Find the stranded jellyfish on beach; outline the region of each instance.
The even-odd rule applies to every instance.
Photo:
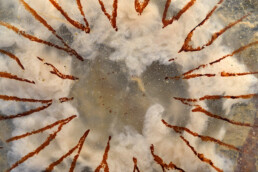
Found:
[[[212,1],[196,0],[64,0],[0,0],[0,129],[0,171],[70,171],[95,172],[190,171],[195,172],[222,171],[257,171],[257,154],[256,135],[258,124],[256,116],[257,106],[257,76],[258,72],[256,52],[257,44],[255,5],[255,1],[217,0]]]

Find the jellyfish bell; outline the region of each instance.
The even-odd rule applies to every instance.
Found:
[[[11,133],[5,138],[10,146],[7,152],[9,165],[5,167],[11,171],[68,170],[89,171],[93,170],[130,171],[134,168],[143,171],[156,171],[173,169],[189,171],[206,171],[210,169],[232,171],[234,162],[218,153],[217,145],[238,151],[235,146],[221,141],[226,133],[223,121],[234,125],[251,127],[252,124],[230,120],[226,117],[234,104],[256,97],[257,90],[254,86],[257,82],[257,78],[249,73],[245,65],[230,57],[257,43],[251,43],[236,50],[226,47],[218,36],[224,28],[229,29],[229,25],[221,23],[218,16],[210,15],[214,8],[219,8],[222,1],[215,2],[197,1],[151,1],[135,9],[134,1],[116,0],[108,2],[96,1],[28,1],[20,0],[21,3],[14,1],[10,3],[0,1],[5,9],[13,4],[14,12],[18,17],[0,23],[5,36],[8,42],[0,43],[0,48],[11,53],[19,58],[25,70],[19,69],[13,56],[1,53],[1,70],[11,72],[21,78],[33,80],[34,85],[9,78],[1,79],[1,100],[7,105],[1,107],[1,113],[13,117]],[[205,44],[201,51],[188,52],[181,47],[187,41],[187,46],[197,47]],[[224,77],[226,71],[238,72],[245,76],[245,83],[241,77]],[[186,40],[192,32],[195,27],[190,42]],[[85,34],[86,28],[90,28],[90,32]],[[166,17],[165,25],[161,20]],[[226,115],[220,118],[220,113]]]

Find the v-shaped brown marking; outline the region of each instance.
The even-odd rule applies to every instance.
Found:
[[[171,162],[168,164],[165,163],[162,158],[155,154],[154,151],[154,145],[151,145],[150,147],[151,153],[153,157],[155,162],[160,165],[163,171],[164,172],[166,171],[164,170],[169,170],[174,169],[178,170],[182,172],[184,172],[184,170],[179,167],[178,167],[172,162]]]
[[[145,8],[148,4],[150,0],[144,0],[143,2],[139,2],[139,0],[135,0],[135,9],[139,14],[140,16],[141,14]]]
[[[133,157],[134,167],[133,172],[140,172],[140,171],[137,164],[137,158]]]
[[[66,11],[64,11],[62,7],[58,4],[59,3],[55,1],[57,0],[49,0],[52,5],[64,16],[67,21],[75,27],[81,30],[87,32],[85,33],[89,33],[90,31],[89,25],[87,21],[84,13],[83,10],[81,3],[81,1],[79,0],[77,0],[77,4],[78,8],[79,9],[81,14],[83,17],[84,21],[86,25],[85,27],[83,24],[82,24],[76,21],[69,17],[69,16]]]
[[[46,100],[33,99],[29,98],[22,98],[14,96],[2,95],[0,95],[0,99],[4,100],[5,101],[12,101],[23,102],[27,102],[38,103],[36,102],[41,103],[45,103],[49,104],[47,103],[52,103],[52,99]]]
[[[18,0],[22,3],[26,10],[32,14],[36,20],[37,20],[41,23],[51,32],[52,32],[53,35],[61,41],[66,48],[80,60],[83,61],[83,58],[73,49],[64,41],[62,37],[58,35],[56,31],[53,27],[49,25],[47,21],[40,16],[32,7],[30,7],[28,3],[27,3],[23,0]]]
[[[216,8],[214,8],[213,11],[210,12],[203,21],[192,30],[187,36],[182,47],[179,51],[179,53],[183,51],[186,52],[191,51],[199,51],[205,48],[206,47],[211,45],[215,40],[229,29],[236,25],[236,24],[240,22],[248,16],[248,15],[243,16],[243,17],[236,21],[231,23],[221,30],[217,32],[214,33],[209,41],[205,44],[201,46],[196,47],[198,48],[193,48],[193,46],[189,44],[192,40],[192,37],[194,32],[197,27],[199,27],[207,21],[212,14]]]
[[[118,4],[118,0],[114,0],[113,3],[113,7],[112,16],[108,13],[106,11],[104,3],[100,0],[98,0],[102,10],[109,20],[113,28],[117,31],[118,29],[116,24],[117,10]]]

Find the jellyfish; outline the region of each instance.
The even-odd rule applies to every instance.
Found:
[[[243,8],[237,2],[218,0],[210,2],[202,0],[164,0],[160,1],[154,0],[115,0],[111,1],[79,0],[74,1],[68,0],[12,0],[8,1],[0,0],[0,79],[1,85],[0,102],[0,120],[1,124],[0,145],[0,169],[4,171],[103,171],[108,172],[135,171],[214,171],[255,170],[255,155],[251,155],[251,161],[245,161],[255,144],[254,135],[258,125],[255,115],[257,108],[257,70],[255,58],[255,49],[258,43],[255,37],[255,17],[252,13],[254,4],[243,4]]]

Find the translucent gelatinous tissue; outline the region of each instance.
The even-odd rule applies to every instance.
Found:
[[[254,171],[258,170],[255,139],[258,125],[256,116],[257,110],[257,45],[255,1],[218,0],[214,1],[196,0],[116,0],[112,1],[94,0],[0,0],[0,166],[0,171],[81,171],[85,172],[96,171],[114,172],[167,171]]]

